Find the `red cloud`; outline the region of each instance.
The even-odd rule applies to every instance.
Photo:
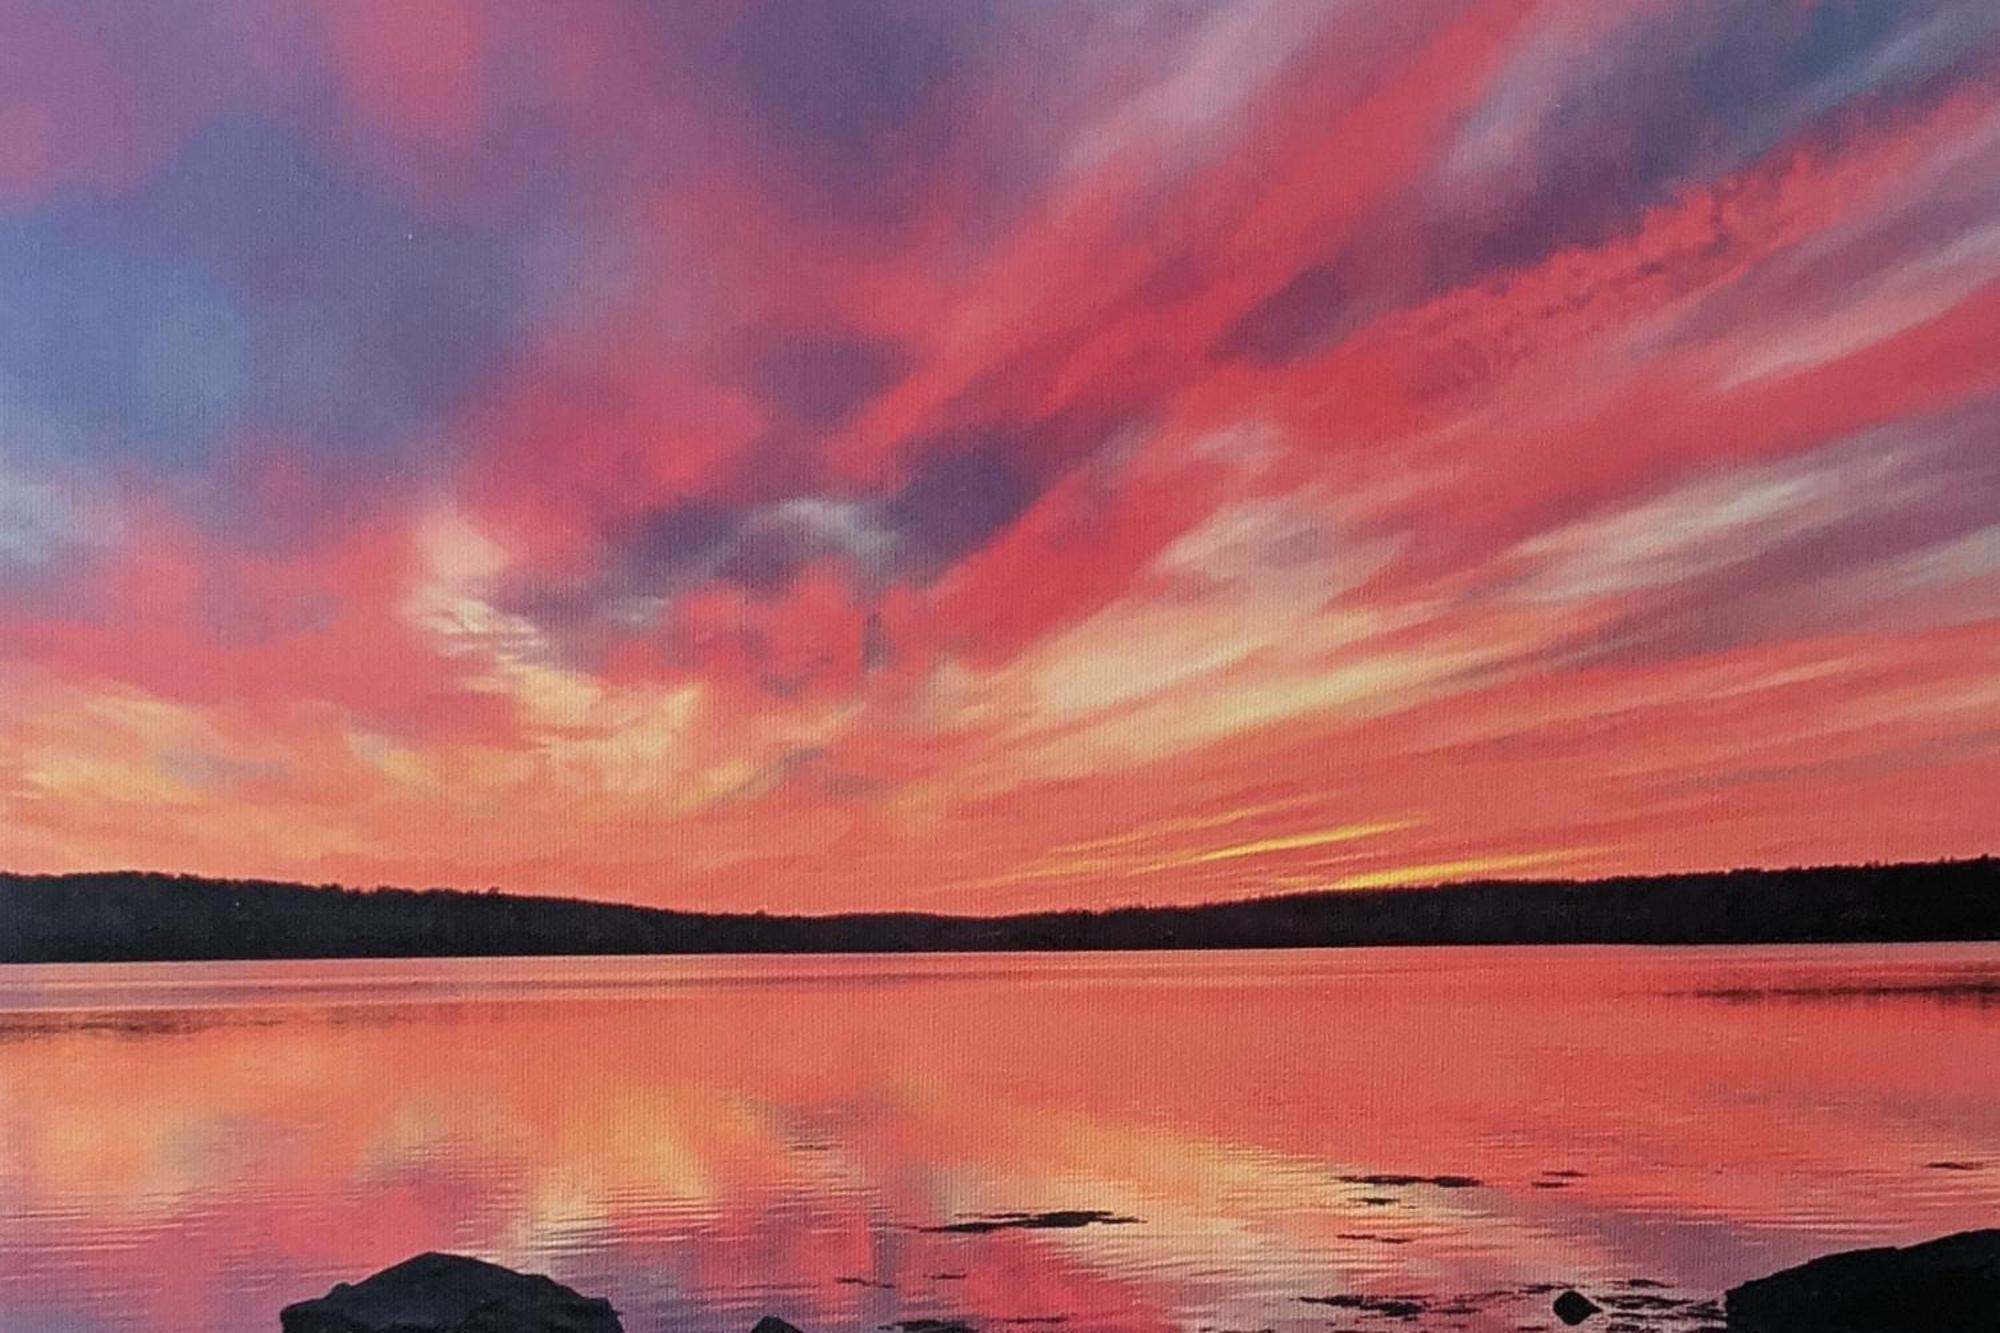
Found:
[[[101,315],[133,338],[0,340],[0,666],[25,684],[0,704],[0,858],[524,885],[721,906],[992,906],[1179,899],[1510,868],[1573,872],[1982,851],[1992,767],[1995,481],[1975,446],[2000,389],[1991,41],[1851,26],[1808,51],[1810,4],[1778,17],[1509,0],[1153,14],[1112,25],[1091,5],[1039,16],[865,7],[806,61],[780,6],[370,4],[222,5],[171,32],[130,8],[25,10],[0,64],[0,262],[0,284],[70,246],[78,274],[154,264],[167,291],[219,264],[264,279],[260,233],[171,248],[181,146],[210,121],[271,122],[359,199],[371,255],[438,223],[478,277],[412,304],[412,350],[489,332],[496,350],[364,433],[265,420],[260,397],[122,306]],[[215,321],[272,330],[284,379],[394,396],[350,306],[260,279]],[[148,435],[154,423],[216,416],[215,444]],[[212,181],[249,135],[215,137]]]

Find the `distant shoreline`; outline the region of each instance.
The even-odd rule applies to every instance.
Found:
[[[1425,888],[1307,893],[1194,906],[1039,912],[995,917],[880,912],[809,916],[686,912],[575,899],[454,890],[364,889],[124,871],[55,875],[0,874],[0,963],[810,954],[1072,952],[1561,944],[1638,945],[1949,942],[2000,941],[2000,859],[1988,856],[1956,861],[1719,872],[1591,880],[1497,880]]]

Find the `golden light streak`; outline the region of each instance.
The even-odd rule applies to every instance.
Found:
[[[1340,890],[1423,886],[1451,880],[1467,879],[1504,871],[1532,868],[1576,860],[1605,850],[1597,847],[1579,847],[1538,852],[1464,859],[1394,867],[1347,876],[1330,886]]]

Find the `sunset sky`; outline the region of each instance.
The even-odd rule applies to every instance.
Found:
[[[508,888],[718,908],[999,910],[1538,876],[2000,852],[2000,7],[1987,0],[949,0],[655,4],[640,0],[0,0],[0,869],[113,868]]]

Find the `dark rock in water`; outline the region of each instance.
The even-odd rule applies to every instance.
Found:
[[[1303,1296],[1298,1299],[1305,1303],[1357,1311],[1389,1318],[1410,1319],[1426,1312],[1426,1304],[1415,1296],[1373,1296],[1353,1294],[1337,1294],[1325,1296]]]
[[[388,1268],[356,1284],[340,1283],[327,1296],[290,1305],[280,1313],[283,1333],[623,1333],[621,1324],[609,1301],[580,1294],[544,1276],[521,1274],[500,1266],[461,1256],[428,1253]]]
[[[752,1328],[752,1333],[803,1333],[800,1329],[788,1322],[775,1316],[765,1316]]]
[[[1574,1290],[1566,1290],[1554,1299],[1553,1312],[1567,1325],[1579,1324],[1599,1311],[1603,1307]]]
[[[1482,1182],[1475,1177],[1451,1174],[1430,1176],[1394,1173],[1344,1174],[1338,1178],[1345,1183],[1383,1187],[1397,1187],[1417,1185],[1427,1185],[1449,1189],[1477,1188]]]
[[[1013,1229],[1070,1229],[1093,1225],[1133,1225],[1141,1220],[1135,1217],[1122,1216],[1103,1210],[1064,1209],[1035,1213],[1015,1212],[983,1216],[946,1224],[915,1228],[920,1231],[935,1233],[980,1234]]]
[[[1731,1333],[1991,1333],[2000,1327],[2000,1228],[1963,1233],[1900,1249],[1886,1247],[1833,1254],[1730,1289],[1724,1302]]]

